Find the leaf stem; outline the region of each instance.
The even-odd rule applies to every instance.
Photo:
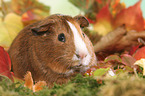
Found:
[[[142,38],[138,38],[138,42],[143,44],[145,47],[145,42]]]

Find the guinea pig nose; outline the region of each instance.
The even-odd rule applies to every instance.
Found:
[[[85,57],[88,55],[84,53],[83,53],[76,54],[77,57],[81,59],[85,58]]]

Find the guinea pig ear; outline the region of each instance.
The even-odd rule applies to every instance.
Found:
[[[74,19],[79,23],[81,28],[88,27],[89,25],[89,23],[87,19],[86,18],[86,17],[78,15],[79,16],[75,16]]]
[[[31,28],[32,33],[37,36],[38,35],[43,35],[50,32],[51,28],[51,27],[54,23],[54,20],[44,20],[46,21],[42,21],[37,24],[36,22],[37,26]]]

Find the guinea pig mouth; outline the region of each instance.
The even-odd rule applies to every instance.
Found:
[[[71,69],[79,69],[83,67],[82,64],[77,65],[73,66],[72,65]]]

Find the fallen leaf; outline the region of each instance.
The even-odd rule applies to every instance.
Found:
[[[141,60],[139,59],[144,58],[145,60],[145,47],[141,47],[143,48],[139,48],[133,55],[133,57],[137,60]]]
[[[133,46],[129,52],[130,55],[133,55],[139,47],[139,45],[135,46]]]
[[[13,81],[13,76],[11,72],[10,73],[11,67],[11,62],[10,58],[8,54],[4,49],[4,48],[0,46],[0,75],[2,75],[6,76]]]
[[[47,6],[39,2],[37,1],[39,0],[12,0],[11,2],[11,6],[13,7],[11,7],[14,12],[20,15],[21,15],[26,12],[33,9],[39,9],[44,11],[48,13],[49,15],[50,7]]]
[[[93,72],[93,76],[96,77],[105,75],[110,69],[111,68],[99,68],[101,69],[97,69],[97,70]]]
[[[93,3],[95,1],[93,0],[69,0],[69,2],[70,2],[75,6],[81,10],[83,11],[87,11]]]
[[[33,88],[33,81],[32,76],[30,71],[28,71],[24,77],[25,84],[23,85],[26,87],[27,87],[32,90]]]
[[[35,92],[39,91],[43,89],[43,87],[47,85],[45,81],[40,81],[36,83],[33,87],[33,92]]]
[[[128,51],[130,50],[132,46],[137,46],[139,44],[138,39],[139,38],[145,38],[145,32],[143,32],[145,31],[139,32],[132,30],[127,32],[125,28],[122,26],[120,27],[119,27],[113,31],[108,33],[107,35],[102,37],[94,46],[95,52],[98,52],[102,51],[108,53],[112,53],[116,52],[123,51],[127,50]]]
[[[122,62],[121,58],[117,55],[109,55],[109,56],[105,58],[104,62],[115,61]]]
[[[37,82],[34,86],[34,82],[30,71],[28,71],[24,77],[24,81],[25,81],[24,87],[28,87],[29,89],[33,90],[33,92],[39,91],[43,89],[43,87],[47,85],[48,84],[44,81],[41,81]]]
[[[112,48],[116,46],[115,44],[117,44],[117,43],[123,36],[126,32],[125,28],[123,27],[119,27],[113,31],[108,33],[107,35],[102,37],[94,46],[95,53],[96,52],[105,51],[109,52],[114,51],[116,51]]]
[[[134,64],[136,60],[136,59],[132,57],[132,56],[127,54],[123,54],[122,56],[121,54],[122,63],[128,66],[132,67]]]
[[[99,34],[104,36],[105,35],[109,32],[113,30],[112,23],[113,19],[112,15],[109,10],[109,5],[108,4],[102,8],[99,12],[96,17],[97,21],[98,22],[94,23],[94,27],[93,25],[95,31],[99,33]]]
[[[49,17],[49,12],[46,12],[42,10],[38,9],[32,9],[34,10],[29,10],[26,12],[22,14],[22,21],[24,25],[25,26],[26,26],[35,22],[38,21],[42,20],[42,19],[47,17],[48,15]]]
[[[0,46],[2,46],[6,49],[8,49],[13,40],[21,29],[23,28],[23,25],[21,21],[21,17],[13,13],[8,13],[10,14],[7,14],[3,21],[0,21]]]
[[[139,60],[138,60],[133,64],[136,65],[137,65],[143,68],[143,74],[145,77],[145,59],[143,58]]]
[[[141,9],[140,7],[141,3],[142,0],[139,0],[136,4],[126,9],[121,10],[116,16],[114,22],[114,26],[117,27],[123,25],[124,23],[128,31],[130,30],[143,31],[144,29],[144,21]]]

